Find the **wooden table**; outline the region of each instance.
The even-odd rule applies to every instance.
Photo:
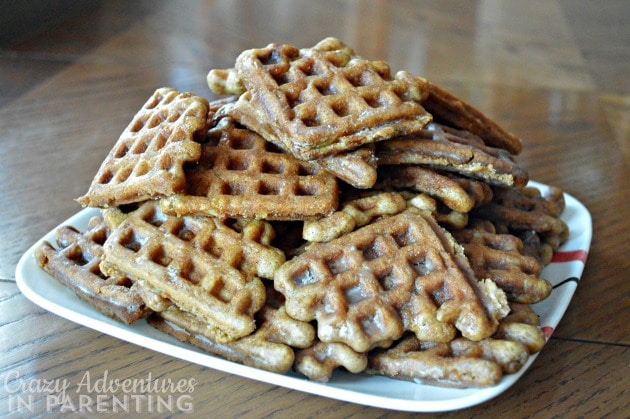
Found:
[[[358,1],[215,2],[199,1],[93,1],[67,13],[42,8],[43,17],[17,11],[13,15],[19,35],[11,34],[0,47],[0,211],[0,414],[20,416],[15,404],[16,386],[67,380],[74,389],[84,376],[143,379],[150,375],[175,380],[194,377],[197,384],[192,395],[195,413],[207,417],[256,417],[399,416],[403,413],[355,405],[253,381],[202,367],[129,344],[50,314],[25,298],[14,283],[17,260],[36,240],[81,208],[73,199],[84,193],[98,166],[135,111],[157,87],[169,86],[211,97],[204,79],[209,68],[229,68],[240,51],[277,41],[307,47],[327,36],[337,36],[367,58],[388,60],[393,69],[423,76],[469,101],[523,139],[524,152],[517,158],[536,181],[559,186],[580,200],[592,213],[594,236],[583,276],[564,318],[531,369],[509,390],[489,402],[444,416],[626,417],[630,413],[629,368],[630,261],[628,243],[630,228],[630,33],[626,22],[630,7],[624,2],[593,3],[573,0],[522,2],[518,0],[422,2]],[[26,389],[24,395],[37,394],[32,407],[36,415],[48,413],[43,393]],[[32,416],[23,405],[22,415]],[[104,414],[115,416],[111,407]]]

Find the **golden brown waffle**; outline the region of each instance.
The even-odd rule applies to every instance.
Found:
[[[138,202],[183,191],[185,184],[183,167],[184,163],[197,161],[200,156],[201,149],[196,140],[204,136],[208,126],[207,118],[209,108],[208,101],[190,93],[182,93],[170,88],[160,88],[154,93],[138,112],[119,138],[101,165],[86,194],[76,200],[84,206],[99,207],[115,206],[133,202]]]
[[[426,81],[400,71],[392,77],[389,66],[383,61],[370,61],[355,55],[353,50],[335,38],[327,38],[311,48],[301,49],[288,45],[271,44],[264,48],[247,50],[239,55],[234,68],[238,80],[246,90],[235,105],[223,109],[241,123],[302,160],[317,158],[353,149],[361,145],[417,131],[432,118],[418,103],[426,96]],[[228,79],[230,72],[223,74]]]
[[[208,352],[238,363],[278,373],[284,373],[291,369],[295,357],[293,347],[304,348],[312,344],[315,337],[315,332],[313,326],[307,323],[298,321],[289,317],[282,307],[278,308],[264,307],[256,316],[259,322],[259,326],[252,334],[231,342],[220,343],[214,336],[208,336],[206,322],[191,314],[172,307],[167,310],[154,314],[148,318],[148,323],[154,327],[177,338],[183,342],[187,342]]]
[[[246,90],[238,76],[237,72],[233,69],[211,69],[207,76],[207,82],[208,86],[212,92],[218,95],[242,95]]]
[[[522,150],[522,145],[520,140],[512,134],[506,131],[495,122],[469,104],[457,97],[432,83],[429,83],[428,94],[425,99],[421,103],[433,116],[435,120],[458,129],[467,131],[480,137],[489,146],[503,149],[512,154],[519,154]]]
[[[324,218],[305,221],[302,231],[302,238],[309,242],[327,242],[339,237],[367,224],[380,217],[397,214],[408,208],[414,208],[429,212],[438,223],[451,228],[460,229],[466,227],[468,220],[468,213],[454,211],[440,204],[427,195],[404,191],[393,192],[369,190],[348,194],[340,210]]]
[[[62,226],[55,232],[58,249],[47,242],[43,242],[36,250],[35,256],[39,265],[47,272],[61,283],[72,290],[80,298],[88,302],[101,312],[108,316],[130,324],[149,314],[149,310],[141,298],[136,287],[128,277],[122,276],[108,276],[102,273],[99,267],[103,254],[103,244],[109,234],[101,216],[97,216],[90,219],[86,231],[82,232],[71,226]]]
[[[546,280],[539,277],[543,267],[537,259],[522,254],[523,246],[521,240],[511,234],[496,234],[493,226],[485,223],[473,223],[469,228],[451,231],[456,240],[461,244],[473,270],[478,278],[490,278],[501,288],[505,291],[508,300],[523,303],[533,304],[546,299],[552,291],[552,285]]]
[[[453,229],[460,229],[465,227],[468,223],[468,215],[467,213],[455,211],[448,208],[427,195],[421,194],[411,193],[407,191],[401,191],[400,193],[407,201],[408,208],[414,208],[425,211],[430,213],[440,226],[444,226]]]
[[[422,342],[411,336],[404,339],[393,348],[385,352],[372,354],[369,365],[365,371],[371,374],[384,375],[393,378],[449,387],[485,387],[497,384],[504,374],[510,374],[519,371],[528,359],[530,353],[526,345],[516,340],[491,338],[476,342],[463,338],[457,338],[447,343]]]
[[[336,179],[324,170],[309,162],[300,161],[267,142],[257,134],[237,124],[230,118],[223,118],[208,133],[208,142],[203,145],[201,157],[198,164],[186,170],[186,189],[184,193],[162,199],[160,205],[164,212],[175,215],[192,214],[196,213],[224,218],[257,218],[271,220],[300,220],[329,214],[336,209],[338,202],[338,191]]]
[[[262,243],[270,241],[263,236],[269,233],[264,222],[247,223],[242,225],[232,225],[214,218],[187,216],[178,218],[163,214],[153,201],[144,204],[127,217],[110,236],[104,245],[105,255],[100,268],[107,273],[123,273],[136,281],[144,290],[171,301],[174,305],[203,319],[216,330],[217,339],[223,342],[233,340],[251,333],[255,329],[254,314],[263,307],[265,299],[265,288],[259,277],[271,278],[284,259],[282,252]]]
[[[473,341],[459,336],[448,343],[424,342],[411,335],[402,339],[392,348],[385,350],[374,350],[369,357],[369,365],[365,371],[370,374],[387,376],[393,378],[449,387],[484,387],[496,385],[503,375],[518,372],[528,359],[530,354],[540,351],[545,343],[543,332],[538,328],[537,317],[527,305],[511,304],[512,313],[501,321],[495,336],[478,341]]]
[[[550,262],[554,250],[567,240],[569,232],[566,223],[559,218],[565,207],[563,191],[555,187],[550,187],[545,196],[537,188],[531,187],[523,188],[495,188],[493,200],[486,205],[476,208],[471,212],[471,216],[491,222],[495,227],[497,233],[504,234],[512,234],[518,237],[527,245],[527,254],[538,258],[544,266]]]
[[[348,152],[344,152],[324,157],[312,162],[319,165],[329,172],[350,185],[356,188],[363,189],[371,188],[376,183],[377,177],[377,167],[373,144],[370,144]]]
[[[426,194],[438,200],[448,207],[455,211],[466,213],[475,207],[489,202],[492,197],[492,189],[488,184],[483,182],[456,176],[417,165],[406,165],[384,165],[379,168],[379,178],[375,188],[380,189],[393,188],[397,190],[410,190]]]
[[[330,242],[313,244],[302,254],[286,263],[278,270],[274,279],[275,288],[286,296],[287,313],[297,319],[305,321],[317,320],[319,339],[324,342],[343,342],[358,352],[364,352],[384,342],[400,338],[405,330],[414,331],[422,340],[449,341],[455,336],[455,327],[472,340],[480,340],[494,333],[499,319],[504,316],[506,307],[505,295],[489,281],[478,283],[457,246],[427,213],[417,211],[402,213],[379,220]]]
[[[408,336],[392,348],[382,353],[371,355],[366,372],[375,375],[382,375],[397,379],[450,387],[484,387],[496,385],[503,375],[501,368],[496,362],[479,357],[460,357],[451,350],[451,343],[421,342],[414,336]],[[474,342],[473,344],[486,345],[485,343]],[[517,355],[523,355],[522,351]]]
[[[346,370],[352,373],[361,373],[367,366],[367,353],[358,353],[348,346],[342,343],[326,343],[319,341],[312,346],[296,351],[294,367],[294,370],[304,375],[313,381],[325,382],[329,381],[335,369],[342,367]]]
[[[541,350],[545,342],[544,336],[538,327],[539,318],[528,305],[512,303],[510,314],[500,321],[497,331],[491,338],[476,342],[459,337],[447,343],[421,342],[414,337],[409,336],[394,344],[395,348],[387,350],[391,345],[386,345],[381,349],[377,348],[367,353],[357,353],[345,344],[318,342],[311,347],[296,351],[294,369],[315,381],[326,382],[331,378],[334,370],[341,367],[353,373],[363,372],[368,368],[368,373],[390,375],[395,378],[421,381],[458,387],[483,386],[496,382],[503,374],[517,372],[527,360],[529,355]],[[371,367],[367,368],[368,356],[372,357]],[[397,368],[405,372],[393,375]],[[474,371],[477,375],[469,374]]]
[[[305,240],[313,242],[327,242],[341,236],[367,224],[380,216],[398,214],[407,208],[407,204],[404,198],[400,194],[384,192],[362,198],[354,199],[344,203],[342,209],[334,213],[327,217],[315,220],[305,221],[302,235]]]
[[[458,173],[463,176],[481,180],[494,185],[507,186],[523,186],[527,183],[529,178],[528,174],[524,169],[517,165],[510,154],[504,150],[486,146],[480,138],[464,131],[456,130],[447,126],[432,122],[426,128],[411,135],[398,137],[387,141],[379,142],[376,148],[377,159],[380,165],[417,164],[436,169]]]
[[[372,187],[376,181],[377,177],[377,167],[373,144],[367,144],[356,149],[326,156],[317,160],[311,160],[311,164],[317,164],[333,175],[347,183],[357,188],[364,189]],[[245,89],[238,79],[235,69],[225,70],[212,69],[208,75],[208,84],[210,88],[214,93],[219,94],[239,95],[245,92]],[[233,100],[229,99],[225,102],[228,103]]]
[[[518,342],[525,346],[529,354],[539,352],[544,346],[546,341],[543,333],[540,327],[540,318],[528,304],[510,303],[511,310],[509,315],[502,319],[494,336],[495,339],[503,339]]]

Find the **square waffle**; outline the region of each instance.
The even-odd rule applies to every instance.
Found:
[[[107,207],[142,201],[181,192],[185,185],[183,166],[185,162],[194,162],[200,158],[201,147],[197,140],[205,135],[208,125],[208,116],[209,106],[207,100],[189,93],[182,93],[170,88],[157,89],[134,117],[117,141],[101,165],[90,186],[88,192],[76,200],[84,206],[97,207]]]
[[[457,337],[449,342],[424,342],[412,335],[406,336],[390,348],[383,350],[376,350],[370,353],[366,373],[435,385],[460,388],[469,387],[485,387],[496,385],[504,374],[515,373],[521,369],[531,354],[541,350],[545,341],[544,335],[538,326],[538,316],[526,305],[510,304],[510,314],[501,320],[496,333],[491,337],[478,341],[473,341],[464,337]]]
[[[529,254],[539,259],[544,266],[550,262],[554,250],[567,240],[569,234],[567,225],[560,217],[565,205],[563,192],[558,188],[552,186],[544,196],[537,188],[531,187],[521,188],[494,188],[493,198],[490,202],[471,211],[472,217],[488,221],[493,224],[497,233],[504,234],[511,234],[521,239],[528,249]]]
[[[399,72],[392,78],[389,66],[383,61],[370,61],[355,55],[353,50],[335,38],[327,38],[311,48],[301,49],[288,45],[271,44],[265,48],[246,50],[237,58],[234,70],[245,90],[235,105],[228,107],[227,113],[241,123],[302,160],[318,158],[356,148],[361,145],[420,130],[432,118],[419,103],[426,94],[426,80],[412,77],[407,72]]]
[[[384,141],[377,144],[376,154],[379,165],[415,164],[444,171],[454,172],[463,176],[481,180],[493,185],[504,186],[525,186],[529,179],[528,173],[516,163],[507,151],[497,148],[486,146],[479,137],[468,132],[454,129],[444,125],[432,122],[424,129],[412,135],[399,137],[388,141]]]
[[[202,318],[220,341],[226,342],[248,335],[255,329],[254,314],[262,308],[265,300],[265,289],[260,277],[272,277],[275,271],[284,261],[284,253],[261,242],[260,222],[253,226],[233,226],[216,219],[190,216],[178,217],[167,216],[160,211],[155,202],[151,201],[141,206],[126,218],[110,236],[104,244],[105,254],[100,266],[103,271],[109,274],[123,273],[136,281],[144,291],[168,300],[180,309]]]
[[[393,74],[387,62],[366,60],[335,38],[326,38],[310,49],[275,44],[242,52],[231,69],[209,71],[207,81],[212,92],[227,96],[213,102],[168,88],[158,89],[135,116],[106,157],[80,204],[101,208],[101,216],[92,219],[85,234],[66,226],[57,231],[57,247],[43,242],[35,254],[41,267],[104,313],[129,324],[146,315],[149,324],[185,342],[232,361],[279,373],[293,369],[312,380],[327,381],[337,368],[449,386],[484,386],[496,384],[503,374],[519,371],[529,354],[540,350],[545,342],[534,312],[526,305],[546,299],[551,289],[539,272],[569,232],[560,218],[564,206],[562,191],[551,187],[548,197],[527,186],[528,174],[513,158],[521,149],[520,141],[470,105],[425,80],[403,71]]]
[[[224,343],[217,341],[215,336],[208,336],[205,325],[203,320],[191,314],[172,307],[164,311],[153,313],[148,319],[148,323],[154,327],[177,338],[182,341],[190,343],[205,351],[242,364],[278,373],[285,373],[291,369],[295,357],[293,348],[304,348],[309,346],[315,341],[315,332],[313,326],[308,323],[293,319],[286,314],[283,306],[275,307],[268,302],[256,316],[258,327],[253,333],[231,342]]]
[[[552,286],[548,281],[539,277],[543,267],[538,260],[522,253],[523,245],[520,239],[510,234],[497,234],[491,224],[473,220],[468,228],[452,231],[454,238],[461,244],[474,272],[478,278],[490,278],[501,288],[505,291],[508,300],[521,303],[534,304],[546,299],[552,291]]]
[[[359,148],[347,152],[343,152],[321,158],[312,162],[319,165],[339,179],[356,188],[363,189],[371,188],[376,183],[377,177],[377,164],[373,144],[368,144]]]
[[[439,87],[432,83],[428,83],[428,93],[422,101],[422,105],[432,114],[435,120],[458,129],[467,131],[482,138],[485,144],[489,146],[503,149],[512,154],[519,154],[522,150],[522,144],[519,138],[510,133],[477,109],[451,93]]]
[[[272,220],[296,220],[327,215],[336,209],[338,200],[337,180],[333,176],[313,163],[301,161],[282,151],[255,133],[235,123],[231,118],[225,117],[209,130],[207,142],[202,145],[202,152],[198,164],[186,169],[186,188],[184,193],[161,199],[161,207],[166,213],[180,215],[194,213],[220,217],[262,218]]]
[[[294,369],[311,380],[322,382],[327,382],[331,378],[333,371],[337,368],[342,367],[346,370],[352,373],[360,373],[366,369],[368,362],[368,357],[367,353],[359,353],[352,350],[349,346],[339,342],[327,343],[317,341],[315,344],[307,348],[296,351]]]
[[[379,189],[390,188],[397,190],[406,190],[423,193],[436,199],[452,210],[467,214],[473,208],[489,202],[493,195],[491,187],[484,182],[458,176],[451,173],[434,170],[418,165],[402,164],[400,165],[384,165],[379,168],[379,178],[375,188]]]
[[[275,288],[285,296],[287,313],[294,318],[305,321],[317,320],[319,339],[324,342],[343,342],[358,352],[364,352],[383,343],[400,338],[406,330],[414,331],[422,340],[449,341],[454,337],[456,328],[471,339],[480,340],[494,333],[498,318],[505,316],[506,296],[489,281],[478,283],[464,259],[463,254],[458,254],[454,243],[429,215],[420,211],[407,212],[384,218],[329,242],[313,244],[303,253],[284,264],[277,272],[274,278]]]
[[[61,283],[75,292],[78,297],[86,301],[103,313],[108,316],[129,324],[148,315],[150,311],[146,306],[139,293],[137,288],[128,277],[120,275],[109,276],[103,273],[99,266],[103,256],[103,245],[109,233],[101,216],[90,218],[86,232],[81,232],[70,226],[62,226],[55,232],[58,249],[48,242],[44,242],[36,249],[35,256],[39,265],[47,272]]]

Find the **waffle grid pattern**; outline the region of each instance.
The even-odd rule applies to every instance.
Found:
[[[114,231],[105,244],[106,254],[104,261],[107,268],[124,272],[158,295],[168,299],[179,308],[209,321],[227,334],[223,339],[230,340],[250,334],[255,328],[253,316],[264,305],[265,293],[264,286],[259,278],[242,270],[252,269],[252,261],[247,258],[247,252],[237,243],[227,241],[228,234],[216,234],[220,231],[212,220],[199,217],[187,217],[177,218],[164,215],[151,202],[139,208],[136,213],[128,218]]]
[[[354,148],[361,145],[421,129],[431,118],[418,102],[422,97],[426,82],[405,72],[398,72],[392,79],[388,64],[380,61],[369,61],[355,55],[353,51],[337,40],[326,39],[311,49],[298,49],[292,46],[272,44],[265,48],[249,50],[239,56],[235,68],[247,90],[236,104],[236,112],[230,112],[237,120],[301,159],[317,158]],[[272,124],[262,123],[247,113],[251,108],[262,117],[276,122]]]
[[[35,253],[39,264],[56,279],[71,289],[81,298],[89,302],[105,314],[118,319],[126,323],[132,323],[148,314],[148,310],[130,279],[121,275],[109,276],[103,273],[99,266],[103,256],[103,245],[107,238],[108,232],[101,217],[93,217],[89,222],[87,230],[83,234],[70,226],[62,226],[56,232],[57,249],[47,242],[42,243]]]
[[[204,135],[207,127],[208,104],[206,100],[187,93],[181,93],[171,88],[163,88],[156,91],[149,99],[123,132],[99,169],[86,195],[77,200],[83,205],[99,207],[114,206],[141,201],[182,191],[185,186],[184,163],[196,161],[200,157],[201,147],[198,143],[199,135]]]
[[[226,217],[263,218],[272,219],[295,219],[326,215],[337,207],[337,183],[334,177],[313,163],[298,160],[282,151],[255,133],[235,124],[225,117],[218,125],[209,131],[208,142],[203,145],[201,158],[198,165],[186,171],[187,181],[186,194],[163,199],[163,210],[172,214],[201,213]]]

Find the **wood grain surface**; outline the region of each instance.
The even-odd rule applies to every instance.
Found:
[[[74,385],[87,375],[120,379],[154,377],[197,380],[192,400],[196,417],[403,417],[409,414],[337,401],[233,376],[132,345],[50,314],[23,297],[15,283],[15,267],[21,255],[39,238],[81,208],[74,200],[85,192],[97,168],[134,113],[157,87],[168,86],[213,98],[204,81],[209,68],[229,68],[240,51],[278,41],[307,48],[326,36],[337,36],[366,58],[387,60],[394,70],[406,70],[439,84],[478,107],[522,139],[525,150],[517,158],[535,180],[560,187],[581,201],[592,214],[594,234],[584,273],[564,318],[530,370],[512,387],[493,400],[463,410],[433,415],[439,417],[627,417],[630,413],[630,327],[630,261],[628,239],[630,228],[630,33],[626,21],[630,11],[627,1],[606,1],[599,7],[588,1],[503,0],[467,1],[238,1],[91,1],[63,13],[47,8],[39,20],[13,10],[25,22],[0,37],[0,238],[0,416],[51,416],[44,397],[35,398],[32,411],[17,411],[15,389],[19,383],[67,380]],[[109,408],[98,417],[118,416]]]

